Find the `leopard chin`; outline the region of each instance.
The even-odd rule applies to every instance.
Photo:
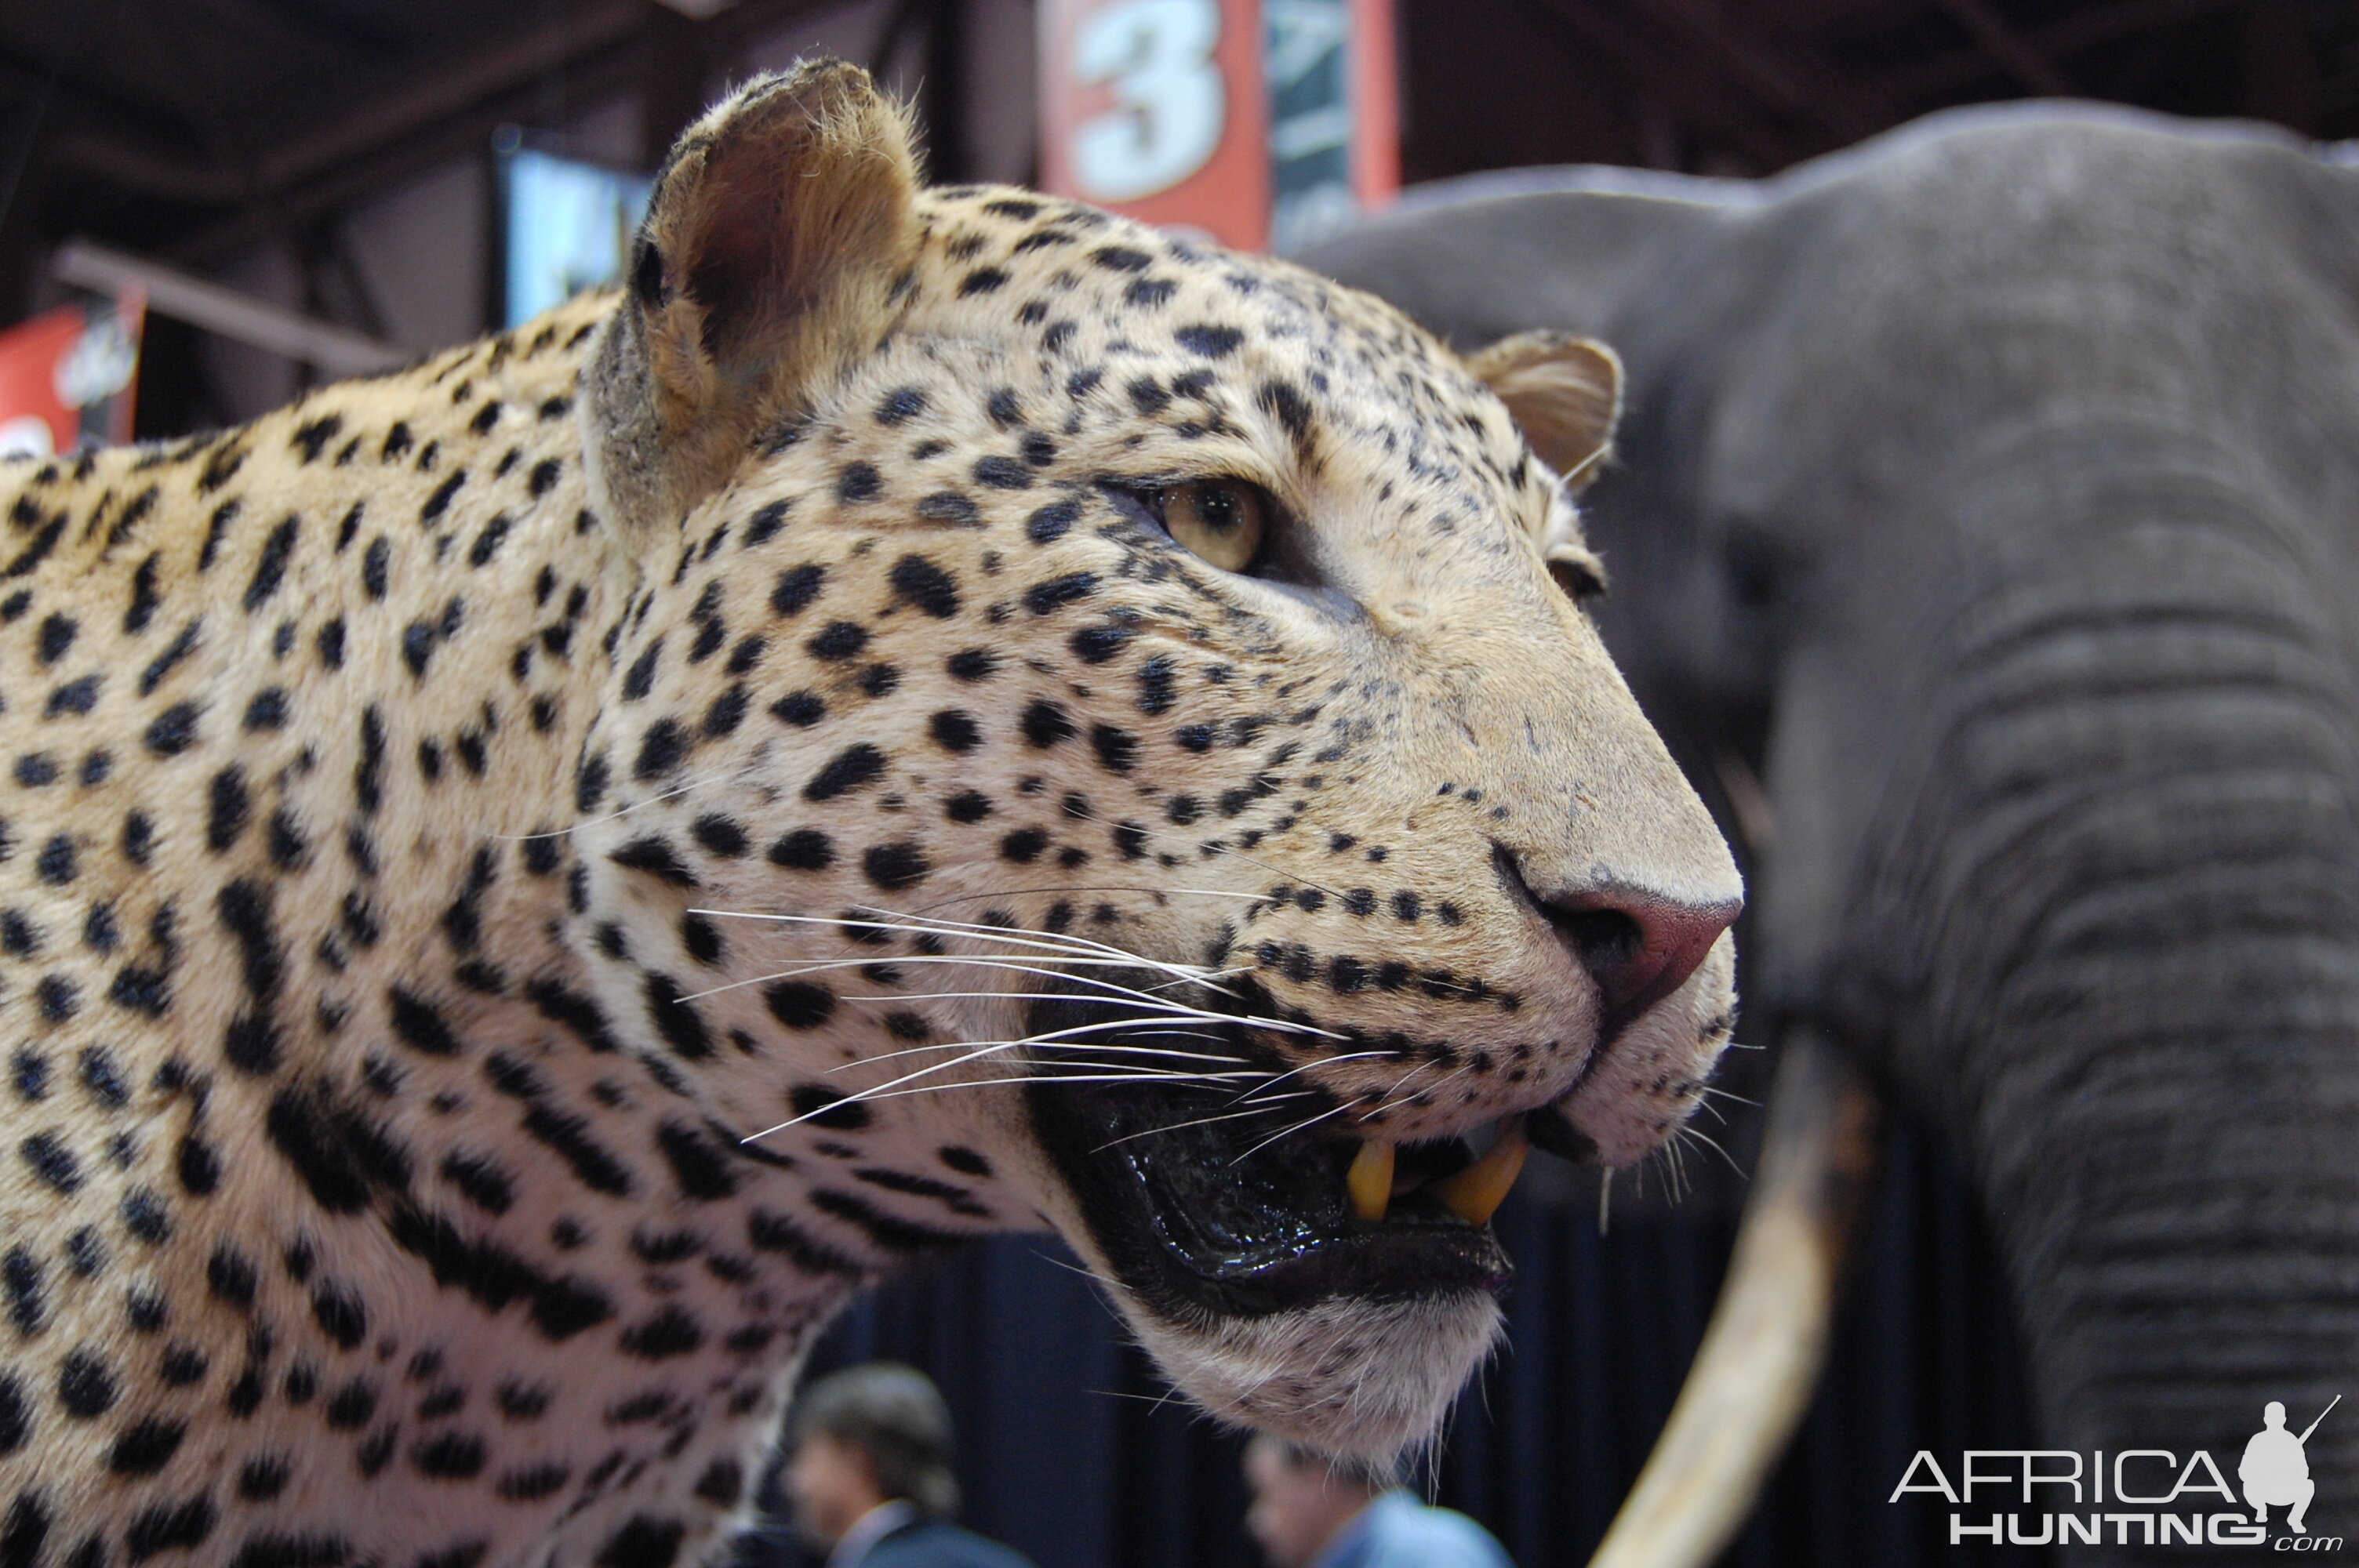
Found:
[[[1505,1320],[1489,1291],[1461,1289],[1398,1299],[1343,1298],[1253,1318],[1211,1318],[1197,1324],[1174,1323],[1124,1304],[1134,1329],[1175,1383],[1214,1418],[1283,1436],[1338,1456],[1386,1463],[1433,1438],[1457,1393],[1499,1339]]]

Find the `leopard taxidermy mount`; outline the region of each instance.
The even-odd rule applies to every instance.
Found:
[[[814,1332],[864,1283],[973,1236],[1053,1226],[1180,1387],[1213,1413],[1352,1454],[1387,1454],[1425,1436],[1495,1334],[1506,1260],[1484,1221],[1529,1137],[1614,1164],[1647,1154],[1690,1113],[1731,1025],[1733,862],[1567,592],[1596,582],[1564,484],[1609,438],[1616,368],[1594,345],[1534,335],[1463,362],[1386,306],[1280,263],[1190,244],[1080,205],[1010,189],[921,189],[904,114],[852,66],[821,61],[747,85],[689,131],[662,170],[625,285],[386,378],[334,386],[227,434],[0,470],[0,643],[10,778],[0,811],[0,1004],[7,1022],[0,1378],[0,1560],[7,1568],[670,1566],[717,1538]]]

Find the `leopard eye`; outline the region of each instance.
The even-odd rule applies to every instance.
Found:
[[[1267,496],[1256,486],[1238,480],[1214,479],[1187,482],[1164,488],[1158,496],[1160,519],[1172,540],[1207,562],[1228,571],[1245,571],[1262,551],[1271,509]]]

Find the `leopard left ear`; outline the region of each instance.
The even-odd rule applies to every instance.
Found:
[[[1608,454],[1621,409],[1623,370],[1617,355],[1602,342],[1558,332],[1530,331],[1506,338],[1467,357],[1468,367],[1506,406],[1536,453],[1563,478],[1571,491],[1577,492],[1591,483]]]
[[[597,503],[626,525],[672,524],[724,481],[761,436],[802,415],[825,388],[871,351],[889,323],[920,243],[914,200],[919,179],[906,110],[879,92],[863,70],[824,59],[749,83],[687,130],[663,168],[633,250],[628,287],[583,373],[582,414],[590,479]]]

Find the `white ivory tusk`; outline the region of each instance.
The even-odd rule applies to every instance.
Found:
[[[1708,1568],[1741,1529],[1810,1403],[1827,1349],[1839,1271],[1875,1159],[1877,1106],[1864,1080],[1817,1031],[1788,1029],[1769,1101],[1762,1153],[1719,1300],[1673,1411],[1644,1468],[1590,1563],[1590,1568]]]

